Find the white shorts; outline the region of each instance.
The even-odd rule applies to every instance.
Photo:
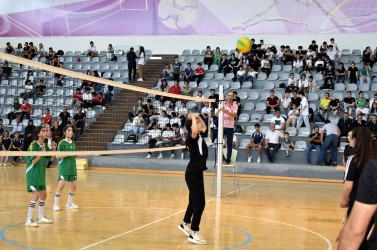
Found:
[[[359,111],[363,114],[364,114],[368,115],[370,110],[368,109],[370,108],[361,108],[363,109],[358,108],[357,107],[356,112],[358,115]]]

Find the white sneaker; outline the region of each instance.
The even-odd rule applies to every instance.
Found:
[[[32,220],[28,220],[25,222],[25,226],[32,227],[38,227],[38,223]]]
[[[45,217],[41,217],[43,218],[39,218],[37,222],[39,224],[52,224],[53,222],[54,221]]]
[[[183,232],[186,236],[190,236],[191,230],[191,229],[188,225],[180,224],[178,227],[179,230]]]
[[[162,159],[163,157],[161,153],[157,158],[158,159]]]
[[[103,106],[103,110],[106,110],[106,108],[107,107]]]
[[[261,157],[258,157],[257,162],[258,163],[262,162],[261,161]]]
[[[173,153],[170,158],[173,159],[175,159],[175,155]]]
[[[184,153],[181,153],[181,158],[183,161],[184,157]]]
[[[60,209],[59,205],[55,204],[53,204],[53,211],[60,211]]]
[[[151,158],[151,154],[148,154],[146,158],[149,159]]]
[[[72,203],[70,203],[66,205],[66,208],[69,209],[77,209],[80,207]]]
[[[143,78],[140,78],[140,81],[143,81]]]
[[[249,164],[252,160],[252,156],[249,156],[248,158],[248,162]]]
[[[7,167],[7,163],[4,163],[4,167]]]
[[[0,163],[0,166],[3,166],[3,163]]]
[[[202,245],[206,244],[206,241],[201,234],[198,233],[200,232],[196,232],[192,231],[192,232],[188,238],[189,241],[196,244],[204,244]]]

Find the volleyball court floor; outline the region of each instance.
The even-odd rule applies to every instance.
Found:
[[[69,188],[67,184],[61,196],[60,203],[62,210],[58,212],[52,211],[54,195],[57,185],[57,168],[47,169],[46,181],[48,196],[46,202],[45,216],[54,219],[54,223],[50,225],[41,225],[37,228],[28,228],[24,226],[31,194],[26,192],[25,167],[0,167],[0,249],[169,249],[293,249],[336,249],[335,240],[340,229],[345,211],[338,206],[342,187],[340,183],[329,183],[277,180],[253,178],[240,178],[240,195],[234,196],[233,178],[224,177],[223,191],[224,197],[220,199],[211,196],[212,176],[205,176],[206,200],[207,202],[200,227],[200,231],[207,241],[207,245],[195,245],[189,242],[186,236],[176,228],[181,223],[188,200],[188,193],[183,174],[144,173],[115,170],[110,171],[94,170],[78,171],[78,186],[73,202],[81,207],[72,211],[65,209]],[[33,214],[35,220],[38,212],[37,206]]]

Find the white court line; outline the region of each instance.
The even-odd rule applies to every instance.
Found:
[[[187,210],[182,210],[180,211],[175,213],[157,220],[141,226],[131,230],[115,236],[108,238],[103,240],[84,247],[79,250],[89,249],[87,248],[89,248],[100,244],[111,240],[128,234],[144,228],[154,224],[170,218],[179,214],[186,211]],[[240,189],[237,190],[239,191],[253,186],[256,184],[251,184],[249,185],[244,187]],[[221,196],[224,197],[235,192],[236,191],[233,191]],[[207,201],[205,202],[208,203],[217,199],[219,198],[214,198]]]

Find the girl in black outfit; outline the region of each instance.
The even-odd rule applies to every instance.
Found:
[[[185,178],[189,191],[189,202],[184,219],[184,223],[178,226],[178,228],[187,235],[190,242],[197,244],[206,244],[206,240],[199,234],[199,226],[201,218],[205,205],[205,197],[204,186],[203,171],[207,170],[206,163],[208,155],[208,148],[203,138],[203,134],[206,130],[206,126],[205,124],[198,114],[190,113],[186,124],[186,128],[188,132],[186,140],[186,149],[188,149],[190,156],[190,160],[186,169]],[[191,222],[191,228],[189,227]]]
[[[373,141],[371,137],[369,128],[364,127],[359,127],[353,130],[352,137],[356,139],[355,146],[351,156],[348,158],[346,166],[345,181],[343,188],[342,198],[339,205],[343,208],[348,208],[347,213],[347,217],[349,217],[355,201],[359,180],[364,167],[366,163],[374,157],[373,146]],[[359,249],[367,249],[366,240],[367,235]]]

